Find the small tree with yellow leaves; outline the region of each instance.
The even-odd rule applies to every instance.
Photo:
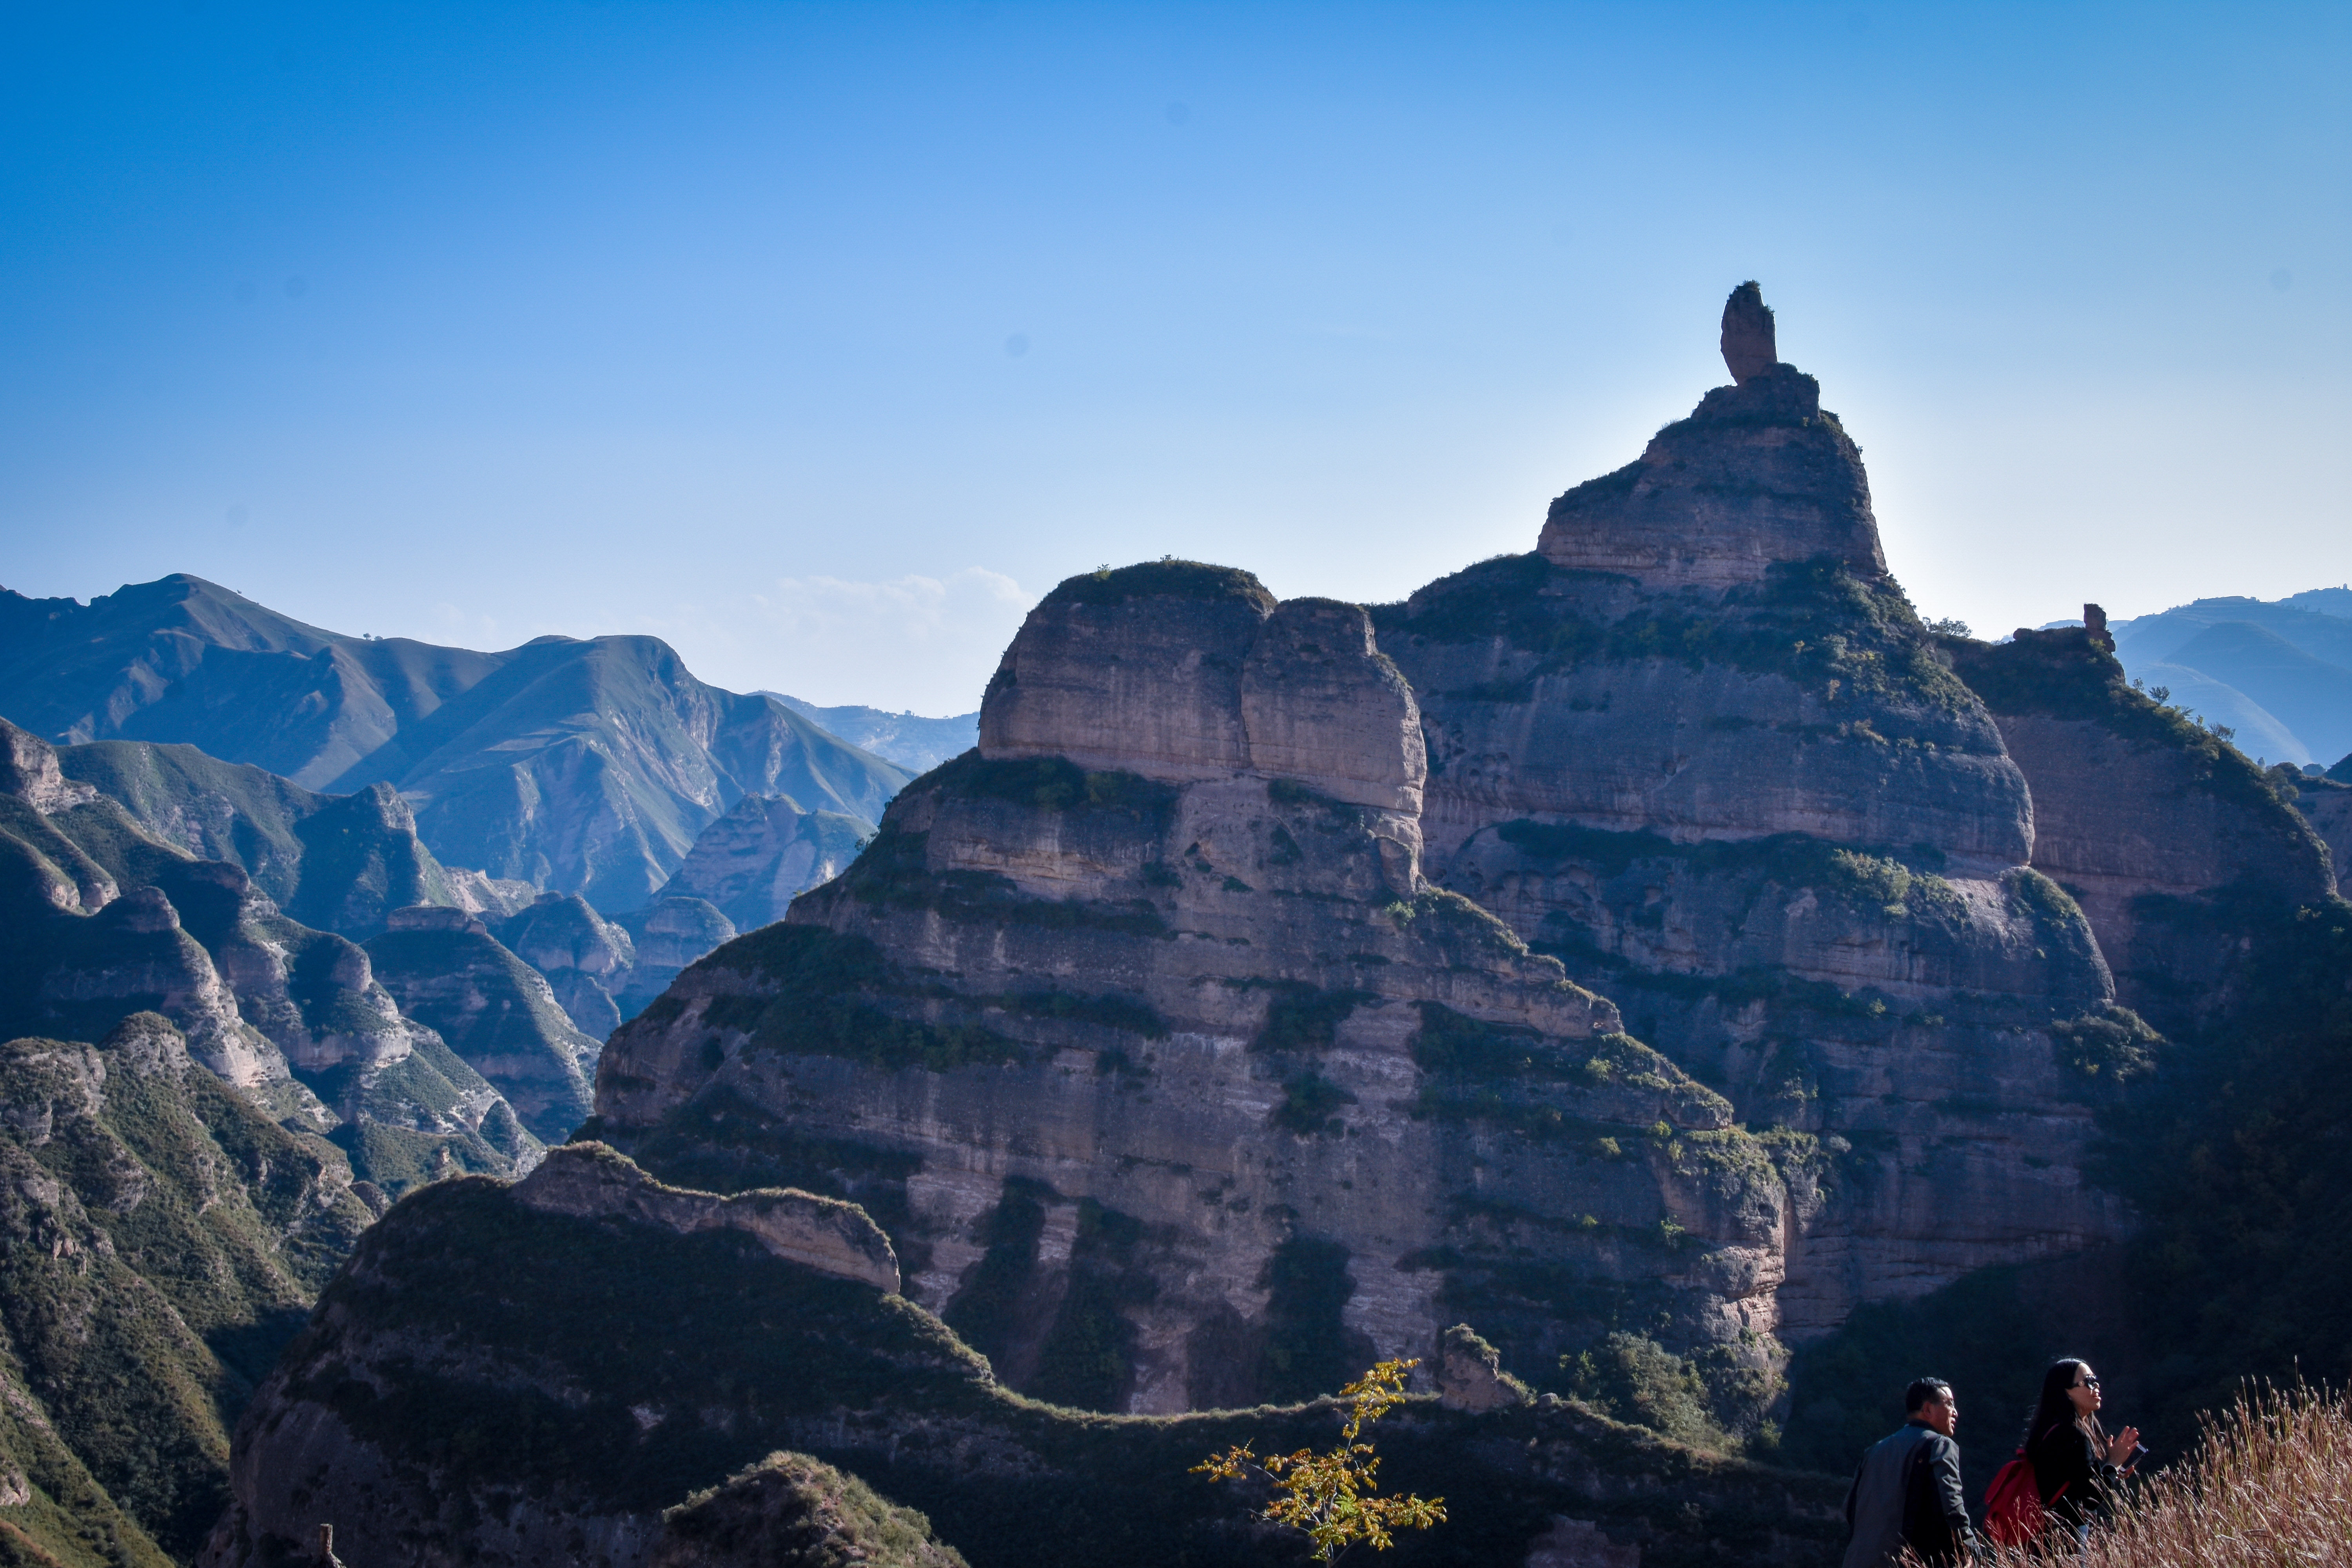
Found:
[[[1257,1519],[1302,1530],[1313,1542],[1315,1561],[1328,1563],[1359,1542],[1381,1551],[1393,1544],[1393,1531],[1428,1528],[1446,1520],[1442,1499],[1379,1497],[1375,1476],[1381,1462],[1371,1445],[1360,1439],[1364,1427],[1403,1400],[1405,1377],[1418,1360],[1384,1360],[1340,1392],[1351,1407],[1340,1447],[1321,1455],[1304,1448],[1288,1455],[1255,1456],[1246,1445],[1234,1447],[1192,1468],[1214,1480],[1238,1480],[1253,1474],[1265,1477],[1274,1486],[1275,1498]]]

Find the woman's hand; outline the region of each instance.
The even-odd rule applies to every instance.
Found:
[[[2136,1460],[2140,1433],[2137,1427],[2127,1426],[2109,1440],[2106,1452],[2110,1462],[2128,1468]]]

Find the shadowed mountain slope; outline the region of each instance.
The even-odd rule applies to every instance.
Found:
[[[183,1032],[197,1059],[300,1134],[329,1134],[347,1150],[362,1174],[394,1194],[436,1174],[526,1168],[540,1150],[504,1100],[432,1031],[404,1016],[373,973],[366,951],[342,937],[289,921],[236,865],[197,859],[153,837],[115,801],[59,771],[52,747],[0,720],[0,906],[11,939],[0,947],[0,1034],[100,1040],[132,1012],[158,1012]]]
[[[514,649],[484,653],[395,639],[352,638],[302,624],[201,579],[177,574],[92,601],[34,600],[0,589],[0,713],[54,741],[137,740],[193,743],[216,758],[257,764],[310,789],[342,793],[385,782],[416,803],[418,833],[444,860],[586,896],[602,909],[625,910],[646,901],[683,858],[698,832],[746,793],[788,794],[810,807],[874,819],[908,771],[845,743],[772,698],[728,693],[698,681],[667,646],[652,637],[541,638]]]
[[[222,762],[192,745],[117,741],[58,748],[58,767],[67,777],[89,784],[127,808],[149,832],[196,857],[236,865],[292,919],[362,941],[383,929],[390,910],[417,904],[443,904],[501,917],[529,902],[536,890],[521,882],[495,883],[476,870],[445,868],[418,837],[408,804],[387,784],[376,784],[347,796],[319,794],[255,765]]]
[[[573,1145],[525,1183],[446,1182],[405,1202],[370,1233],[239,1428],[234,1468],[237,1501],[200,1559],[209,1568],[260,1568],[304,1540],[318,1517],[338,1521],[337,1551],[354,1568],[583,1560],[639,1568],[700,1531],[693,1521],[664,1544],[663,1513],[782,1448],[815,1456],[916,1510],[976,1568],[1241,1568],[1290,1551],[1245,1521],[1248,1494],[1188,1473],[1208,1453],[1244,1440],[1277,1452],[1334,1441],[1340,1417],[1330,1403],[1158,1419],[1087,1415],[1013,1396],[948,1325],[895,1292],[776,1251],[743,1229],[698,1224],[719,1199],[656,1188],[665,1213],[600,1200],[594,1189],[631,1190],[626,1164],[593,1145]],[[1599,1548],[1636,1541],[1644,1567],[1819,1563],[1843,1529],[1833,1513],[1842,1483],[1698,1454],[1558,1400],[1473,1412],[1418,1398],[1378,1427],[1382,1486],[1461,1499],[1453,1521],[1382,1555],[1398,1568],[1515,1563],[1569,1519]],[[559,1200],[548,1190],[570,1167],[607,1167]],[[746,1194],[731,1201],[806,1208],[803,1194]],[[881,1239],[862,1212],[832,1205],[840,1224]],[[766,1563],[748,1555],[681,1561]]]

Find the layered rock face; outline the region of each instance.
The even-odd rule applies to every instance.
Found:
[[[2329,777],[2305,776],[2296,782],[2296,808],[2329,847],[2332,866],[2339,892],[2352,894],[2352,786]]]
[[[866,1214],[854,1205],[792,1190],[772,1190],[726,1196],[667,1186],[605,1146],[591,1142],[557,1149],[515,1189],[517,1201],[542,1212],[593,1218],[619,1217],[687,1235],[710,1230],[734,1230],[751,1236],[771,1255],[837,1278],[857,1280],[895,1295],[902,1280],[889,1241]]]
[[[1730,1100],[1745,1122],[1820,1141],[1826,1205],[1790,1233],[1780,1321],[1796,1337],[1830,1329],[1858,1301],[1923,1291],[1984,1264],[2073,1250],[2119,1230],[2123,1215],[2079,1176],[2097,1081],[2078,1066],[2086,1032],[2128,1054],[2146,1028],[2111,1013],[2112,984],[2089,927],[2068,896],[2032,870],[2033,800],[1985,707],[1950,670],[1884,568],[1858,453],[1808,378],[1785,364],[1753,363],[1758,335],[1735,298],[1724,337],[1741,383],[1708,393],[1693,416],[1662,431],[1640,462],[1560,498],[1534,555],[1485,563],[1376,612],[1381,642],[1417,693],[1431,760],[1423,825],[1433,878],[1476,900],[1625,1009],[1629,1026]]]
[[[874,828],[866,820],[835,812],[806,811],[789,796],[748,795],[705,830],[661,891],[661,898],[698,898],[719,910],[738,931],[749,931],[783,918],[793,897],[837,875],[854,858]]]
[[[2001,645],[1946,638],[1948,656],[1992,712],[2010,754],[2030,781],[2034,809],[2032,863],[2078,900],[2097,934],[2122,1001],[2167,1030],[2186,1028],[2231,1002],[2243,937],[2255,912],[2323,899],[2335,885],[2327,846],[2255,764],[2234,748],[2128,684],[2103,629],[2020,630]]]
[[[615,996],[626,989],[636,959],[633,941],[625,928],[604,920],[578,895],[545,894],[496,927],[500,942],[546,977],[554,997],[581,1033],[602,1040],[622,1021]]]
[[[588,1114],[591,1079],[601,1044],[573,1026],[544,977],[490,936],[483,921],[463,910],[438,906],[418,906],[393,911],[388,929],[367,944],[366,952],[375,973],[406,1016],[434,1030],[508,1101],[530,1133],[549,1143],[563,1142]]]
[[[667,896],[620,919],[633,940],[635,963],[615,999],[623,1018],[634,1016],[664,992],[682,971],[739,933],[733,922],[708,900],[691,896]]]
[[[913,1298],[944,1312],[1017,1387],[1097,1408],[1167,1411],[1326,1390],[1379,1354],[1424,1355],[1464,1301],[1528,1364],[1544,1364],[1631,1313],[1751,1376],[1769,1363],[1784,1237],[1812,1178],[1801,1158],[1792,1196],[1769,1147],[1733,1126],[1730,1106],[1617,1029],[1617,1013],[1484,911],[1418,877],[1421,730],[1412,692],[1373,645],[1363,610],[1314,600],[1277,605],[1246,574],[1172,563],[1072,579],[1035,610],[991,686],[979,749],[909,786],[850,871],[796,902],[789,921],[719,949],[610,1042],[600,1069],[596,1131],[674,1180],[702,1185],[788,1183],[859,1198],[891,1229]],[[1141,736],[1124,770],[1081,766],[1110,761],[1128,715]]]

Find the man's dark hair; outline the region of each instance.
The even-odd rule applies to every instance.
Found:
[[[1931,1377],[1915,1380],[1907,1387],[1905,1397],[1906,1414],[1916,1414],[1930,1400],[1949,1403],[1952,1397],[1951,1387],[1945,1380]]]

